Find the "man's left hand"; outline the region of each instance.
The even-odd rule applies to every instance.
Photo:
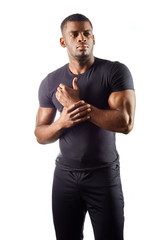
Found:
[[[57,87],[56,97],[59,102],[65,107],[69,107],[70,106],[76,102],[78,102],[80,100],[79,95],[80,91],[77,85],[77,78],[74,78],[72,84],[73,84],[73,88],[69,88],[69,87],[61,83],[60,84],[58,88]]]

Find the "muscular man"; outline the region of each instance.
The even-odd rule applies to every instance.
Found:
[[[61,25],[62,36],[59,41],[62,47],[67,49],[69,59],[69,63],[58,69],[48,74],[46,78],[42,81],[39,90],[39,99],[40,105],[37,116],[35,133],[37,140],[40,144],[46,144],[54,142],[59,139],[60,151],[56,159],[56,164],[54,172],[52,195],[52,206],[54,226],[57,240],[79,240],[83,239],[83,229],[86,212],[88,211],[93,228],[95,240],[123,240],[124,210],[124,201],[121,184],[119,158],[115,143],[115,132],[127,134],[132,130],[134,121],[135,105],[135,96],[133,82],[131,74],[128,68],[123,64],[117,61],[111,61],[98,58],[93,56],[93,49],[95,41],[92,24],[88,18],[80,14],[74,14],[65,18]],[[60,113],[59,118],[54,122],[57,109]],[[104,38],[102,44],[107,43]]]

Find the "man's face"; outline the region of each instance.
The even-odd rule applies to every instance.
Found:
[[[65,25],[63,31],[63,36],[60,40],[61,45],[62,47],[66,47],[68,52],[69,57],[73,58],[77,60],[81,60],[89,57],[93,55],[93,46],[95,43],[94,35],[92,33],[92,28],[89,22],[88,21],[84,21],[78,22],[79,21],[72,22],[68,21]]]

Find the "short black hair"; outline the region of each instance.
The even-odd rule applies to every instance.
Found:
[[[61,28],[61,32],[63,32],[64,25],[65,25],[67,21],[88,21],[90,24],[93,29],[93,27],[91,21],[85,16],[81,14],[77,13],[78,14],[73,14],[65,18],[62,22],[60,28]]]

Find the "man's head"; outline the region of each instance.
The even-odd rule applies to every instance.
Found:
[[[91,21],[85,16],[81,14],[76,13],[78,14],[73,14],[65,18],[62,22],[60,27],[61,29],[62,34],[63,34],[63,30],[65,27],[67,22],[78,22],[76,21],[81,22],[86,21],[90,23],[92,30],[93,28]]]
[[[69,58],[73,58],[80,61],[85,59],[93,55],[93,46],[95,42],[94,36],[92,32],[93,30],[92,24],[88,18],[81,14],[73,14],[64,19],[61,24],[61,28],[62,36],[60,39],[61,46],[67,48]]]

